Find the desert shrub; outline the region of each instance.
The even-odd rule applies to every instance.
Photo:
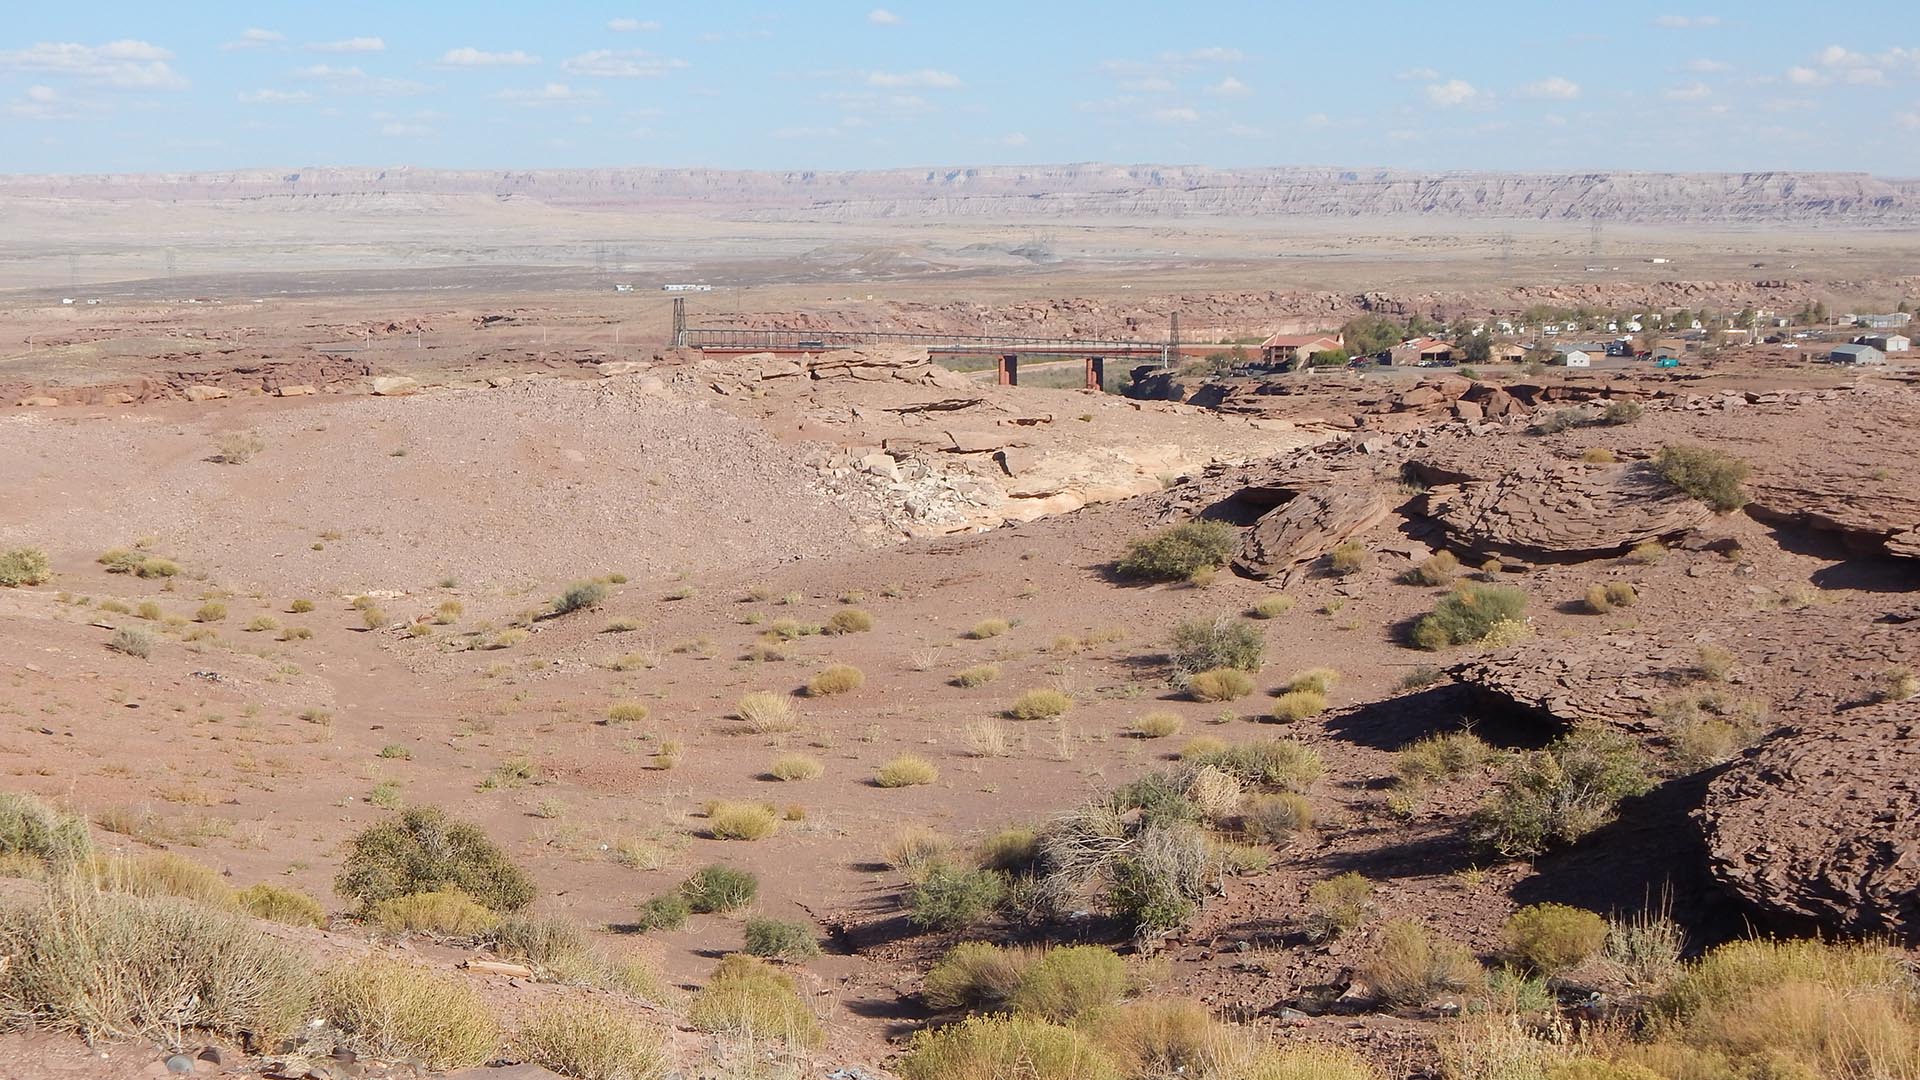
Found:
[[[523,1023],[512,1040],[518,1057],[573,1080],[654,1080],[665,1073],[667,1062],[663,1033],[651,1023],[616,1006],[585,998],[545,1004]]]
[[[1246,802],[1243,817],[1245,832],[1270,844],[1283,845],[1291,842],[1296,835],[1311,829],[1313,822],[1312,808],[1304,796],[1292,793],[1256,796]]]
[[[976,757],[1009,757],[1015,752],[1015,740],[1006,724],[997,719],[990,718],[968,724],[963,730],[969,754]]]
[[[1211,837],[1194,824],[1152,824],[1138,832],[1125,852],[1112,860],[1106,869],[1106,906],[1133,928],[1136,936],[1142,938],[1179,930],[1190,922],[1218,878],[1220,854]]]
[[[1025,692],[1018,697],[1008,711],[1010,717],[1023,720],[1050,719],[1062,715],[1074,705],[1073,698],[1063,691],[1050,688],[1037,688]]]
[[[1186,690],[1196,701],[1212,703],[1238,700],[1253,692],[1254,686],[1252,679],[1247,673],[1236,668],[1217,668],[1196,673],[1186,678]]]
[[[1591,414],[1583,408],[1569,408],[1541,412],[1529,426],[1528,431],[1533,434],[1558,434],[1590,422]]]
[[[778,818],[774,809],[766,804],[720,800],[709,805],[706,810],[707,832],[713,839],[750,841],[762,839],[772,835],[778,828]]]
[[[1630,606],[1638,601],[1637,590],[1628,582],[1612,582],[1610,583],[1596,583],[1589,586],[1584,597],[1584,602],[1589,611],[1596,614],[1606,614],[1618,608]]]
[[[1249,611],[1252,616],[1263,620],[1276,618],[1290,611],[1296,604],[1295,598],[1285,594],[1278,594],[1258,600]]]
[[[1150,998],[1126,1003],[1105,1014],[1092,1028],[1102,1048],[1113,1056],[1127,1077],[1159,1077],[1215,1076],[1215,1068],[1236,1049],[1229,1029],[1214,1019],[1202,1002],[1180,998]]]
[[[1142,716],[1131,725],[1131,730],[1136,736],[1146,739],[1155,739],[1168,737],[1178,733],[1184,725],[1183,719],[1177,714],[1166,711],[1155,711]]]
[[[1873,693],[1874,700],[1881,702],[1897,702],[1910,700],[1920,695],[1920,679],[1911,668],[1896,666],[1882,670],[1876,677]]]
[[[1183,622],[1174,629],[1169,645],[1169,657],[1177,677],[1218,669],[1228,668],[1257,673],[1263,662],[1264,637],[1260,628],[1248,621],[1226,615],[1214,617]]]
[[[1186,782],[1183,796],[1200,818],[1216,824],[1220,824],[1238,815],[1245,799],[1245,786],[1238,777],[1213,766],[1201,766],[1191,770]]]
[[[1670,751],[1675,763],[1689,771],[1708,767],[1729,760],[1764,734],[1768,712],[1767,704],[1760,699],[1736,697],[1716,689],[1678,695],[1659,703],[1653,711],[1665,728]]]
[[[519,914],[500,919],[485,935],[485,941],[497,955],[541,968],[572,966],[593,951],[583,928],[579,924],[563,918]]]
[[[1194,765],[1210,765],[1235,776],[1247,783],[1266,785],[1289,791],[1304,792],[1323,772],[1323,762],[1318,752],[1296,741],[1276,739],[1230,746],[1221,751],[1182,757]]]
[[[922,998],[934,1009],[990,1010],[1005,1006],[1019,986],[1035,954],[1029,950],[1009,949],[982,942],[968,942],[956,946],[929,970],[924,980]]]
[[[1436,587],[1451,584],[1460,571],[1460,562],[1451,552],[1440,551],[1422,561],[1407,572],[1406,579],[1408,583]]]
[[[0,554],[0,587],[16,587],[40,585],[51,577],[50,559],[43,551],[31,548],[16,548]]]
[[[1421,738],[1400,749],[1396,762],[1396,773],[1399,783],[1407,787],[1416,788],[1457,776],[1484,765],[1494,754],[1493,748],[1471,733],[1462,731],[1441,733]]]
[[[660,930],[678,930],[684,926],[692,913],[691,906],[686,896],[675,893],[651,898],[641,903],[638,907],[634,923],[635,928],[641,932]]]
[[[1640,419],[1644,412],[1643,406],[1637,402],[1629,400],[1618,400],[1609,402],[1602,411],[1599,418],[1600,422],[1609,425],[1622,425],[1632,423]]]
[[[491,910],[505,913],[519,910],[532,901],[536,890],[532,881],[478,826],[453,820],[436,807],[413,807],[402,812],[397,818],[363,830],[351,840],[335,885],[337,892],[369,906],[387,898],[455,888]]]
[[[1458,993],[1481,982],[1481,968],[1466,947],[1433,934],[1420,924],[1409,920],[1393,920],[1382,926],[1372,953],[1361,965],[1360,977],[1385,1000],[1396,1005],[1418,1005],[1442,993]]]
[[[643,722],[650,714],[650,709],[645,703],[630,699],[623,699],[608,706],[604,716],[611,723]]]
[[[1502,622],[1518,622],[1527,602],[1527,596],[1522,590],[1508,586],[1470,583],[1462,585],[1439,602],[1433,611],[1419,619],[1412,632],[1413,644],[1424,649],[1435,650],[1452,645],[1473,644],[1487,640]]]
[[[858,668],[843,664],[835,664],[817,673],[807,684],[807,691],[810,696],[819,697],[830,696],[850,692],[864,685],[864,675]]]
[[[1335,669],[1324,667],[1316,667],[1296,673],[1288,680],[1285,689],[1289,691],[1310,691],[1324,695],[1330,693],[1340,678],[1340,673]]]
[[[145,579],[170,578],[178,575],[181,571],[180,566],[172,560],[156,556],[145,556],[133,571],[137,576]]]
[[[448,1070],[476,1066],[492,1058],[500,1047],[501,1031],[487,1002],[462,980],[411,963],[379,957],[369,957],[326,973],[322,998],[326,1019],[364,1051],[383,1058],[418,1059],[431,1070]]]
[[[936,781],[939,775],[937,767],[925,759],[914,755],[901,755],[884,764],[877,770],[874,778],[877,785],[884,788],[897,788],[930,784]]]
[[[607,594],[606,586],[602,582],[591,580],[584,580],[570,584],[564,592],[553,600],[550,606],[550,613],[557,616],[597,607],[604,601]]]
[[[122,855],[96,859],[91,866],[95,883],[102,890],[124,893],[145,898],[177,898],[191,900],[213,907],[229,908],[235,905],[234,894],[221,875],[212,868],[171,852],[154,852]]]
[[[768,734],[792,731],[799,726],[791,698],[786,695],[765,691],[754,691],[742,696],[735,704],[734,715],[744,723],[749,731],[756,734]]]
[[[917,1034],[899,1070],[906,1080],[1120,1080],[1124,1076],[1111,1058],[1086,1035],[1071,1028],[1020,1016],[1006,1017],[971,1017],[958,1024]]]
[[[1342,1047],[1319,1044],[1305,1044],[1263,1048],[1231,1073],[1233,1080],[1380,1080],[1380,1074],[1355,1052]],[[1495,1080],[1476,1076],[1472,1080]]]
[[[300,614],[309,613],[315,610],[315,605],[312,600],[303,598],[296,598],[289,603],[288,609],[289,613]]]
[[[1328,564],[1331,571],[1340,576],[1348,576],[1365,568],[1370,560],[1370,552],[1359,540],[1346,540],[1336,545],[1328,555]]]
[[[107,648],[134,657],[144,659],[148,658],[153,650],[155,639],[150,633],[136,627],[122,626],[113,631],[107,642]]]
[[[1098,946],[1069,946],[1046,950],[1031,962],[1008,1002],[1017,1015],[1062,1023],[1094,1017],[1119,1004],[1132,988],[1134,980],[1125,960],[1109,949]]]
[[[890,867],[911,874],[916,874],[925,867],[947,858],[953,850],[953,841],[947,836],[927,826],[913,824],[904,825],[897,829],[882,851],[882,860]]]
[[[1522,908],[1506,920],[1503,929],[1504,951],[1507,956],[1537,973],[1549,976],[1578,965],[1596,954],[1606,943],[1608,928],[1606,920],[1594,912],[1557,903],[1541,903]]]
[[[1611,450],[1601,447],[1591,447],[1582,451],[1579,460],[1585,463],[1594,464],[1607,464],[1619,462],[1618,455]]]
[[[163,619],[164,612],[160,604],[154,601],[149,600],[140,602],[134,611],[140,619],[151,621],[159,621]]]
[[[255,434],[250,432],[231,432],[222,436],[216,441],[214,453],[210,456],[209,460],[217,463],[234,465],[243,464],[265,449],[265,441]]]
[[[681,891],[693,912],[700,913],[729,913],[751,904],[757,895],[758,887],[757,877],[750,872],[716,864],[708,866],[695,873],[682,886]]]
[[[1719,512],[1729,512],[1741,508],[1748,500],[1741,485],[1752,470],[1747,462],[1722,452],[1698,445],[1666,445],[1661,448],[1651,463],[1654,472],[1682,491]]]
[[[776,757],[769,769],[769,774],[780,781],[803,781],[817,779],[824,773],[824,766],[819,760],[800,753],[787,753]]]
[[[1007,633],[1012,625],[1006,620],[1001,618],[989,618],[976,623],[964,636],[974,640],[983,640],[997,637]]]
[[[245,1034],[270,1041],[293,1032],[309,1018],[314,984],[303,958],[244,917],[188,901],[102,894],[70,881],[50,886],[40,897],[0,905],[0,950],[9,960],[0,970],[0,1014],[12,1025],[75,1033],[91,1039],[176,1038],[183,1029],[205,1030],[232,1039]]]
[[[447,890],[391,897],[374,903],[368,913],[368,920],[382,932],[390,934],[414,933],[447,938],[472,938],[491,930],[500,920],[495,913],[459,891]]]
[[[1189,761],[1223,753],[1230,745],[1223,740],[1212,735],[1199,735],[1188,740],[1183,746],[1180,752],[1181,761]]]
[[[29,858],[43,864],[48,871],[57,872],[85,866],[92,857],[94,848],[86,821],[79,817],[61,813],[33,795],[0,791],[0,855]]]
[[[1667,546],[1656,540],[1649,540],[1636,545],[1631,549],[1626,557],[1630,561],[1642,565],[1653,565],[1663,560],[1668,554]]]
[[[1355,930],[1365,921],[1373,888],[1372,883],[1358,872],[1349,871],[1321,880],[1308,888],[1306,929],[1310,939],[1324,941]]]
[[[1643,992],[1662,992],[1679,972],[1686,941],[1686,931],[1664,910],[1651,910],[1610,918],[1604,949],[1606,963],[1626,984]]]
[[[791,977],[757,958],[737,952],[724,958],[688,1010],[688,1022],[697,1030],[760,1040],[774,1039],[807,1046],[817,1046],[825,1039],[813,1014],[796,989]]]
[[[971,688],[987,684],[998,679],[1001,673],[999,666],[994,664],[982,664],[966,668],[956,673],[950,681],[956,687]]]
[[[1024,826],[1009,826],[983,840],[976,846],[976,860],[983,868],[1001,871],[1010,874],[1025,873],[1031,870],[1038,856],[1039,848],[1039,834],[1037,830]]]
[[[821,950],[812,930],[803,923],[756,916],[750,916],[745,923],[745,950],[751,955],[767,959],[802,962],[818,957]]]
[[[1146,580],[1173,581],[1188,579],[1197,571],[1222,567],[1238,544],[1238,530],[1224,522],[1195,520],[1168,528],[1132,542],[1125,556],[1115,566],[1122,575]]]
[[[824,626],[824,633],[839,635],[869,631],[873,629],[875,621],[871,614],[861,609],[847,608],[836,612]]]
[[[1653,787],[1645,756],[1631,738],[1600,727],[1584,727],[1567,734],[1542,750],[1518,756],[1504,769],[1499,786],[1474,815],[1475,837],[1509,857],[1532,857],[1557,842],[1572,842],[1613,821],[1620,799],[1645,793]]]
[[[327,922],[325,909],[316,899],[298,890],[266,883],[259,883],[234,893],[234,899],[242,910],[255,917],[296,926],[325,927]]]
[[[964,867],[936,859],[926,866],[909,892],[910,918],[914,925],[926,929],[955,930],[978,924],[996,911],[1007,895],[1007,877],[999,871]]]
[[[1272,718],[1280,723],[1297,722],[1323,713],[1330,707],[1324,694],[1311,690],[1289,690],[1276,699],[1271,711]]]
[[[1692,673],[1695,677],[1712,682],[1723,682],[1729,677],[1738,659],[1728,650],[1714,645],[1703,645],[1697,651]]]

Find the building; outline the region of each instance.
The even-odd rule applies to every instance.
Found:
[[[1865,336],[1857,339],[1856,343],[1870,346],[1885,353],[1908,352],[1911,348],[1911,338],[1902,334],[1886,334]]]
[[[1825,358],[1828,363],[1853,364],[1886,364],[1886,354],[1873,346],[1861,344],[1845,344],[1836,346],[1829,351]]]
[[[1526,358],[1528,350],[1523,346],[1513,343],[1503,343],[1493,345],[1490,350],[1490,358],[1495,361],[1512,362],[1521,362]]]
[[[1563,347],[1555,351],[1564,365],[1568,367],[1590,367],[1592,362],[1591,354],[1583,349]]]
[[[1910,313],[1904,312],[1860,315],[1856,320],[1858,324],[1870,329],[1897,329],[1907,326],[1910,322],[1912,317]]]
[[[1419,337],[1393,347],[1389,351],[1391,363],[1397,365],[1415,365],[1425,363],[1442,363],[1452,358],[1455,350],[1450,343],[1430,337]]]
[[[1260,360],[1263,365],[1271,367],[1280,367],[1304,362],[1316,353],[1343,349],[1343,335],[1337,332],[1332,334],[1274,334],[1260,344]]]
[[[661,285],[661,290],[668,293],[711,292],[713,286],[705,284],[681,283],[671,283]]]

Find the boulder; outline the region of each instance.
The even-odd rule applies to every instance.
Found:
[[[1463,663],[1451,671],[1455,680],[1474,689],[1494,707],[1526,714],[1546,725],[1602,724],[1639,734],[1658,734],[1663,728],[1655,715],[1656,707],[1689,677],[1699,652],[1693,644],[1665,644],[1636,634],[1624,633],[1572,640],[1534,638],[1513,647]]]
[[[1920,941],[1920,700],[1847,710],[1762,744],[1712,781],[1696,819],[1706,839],[1712,875],[1730,891],[1759,910],[1788,920],[1850,935],[1888,935],[1912,944]]]
[[[33,396],[20,399],[16,402],[17,406],[24,407],[52,407],[60,405],[58,399],[46,396]]]
[[[286,385],[275,388],[274,392],[276,396],[287,397],[311,396],[317,393],[317,389],[311,385],[300,384],[296,385]]]
[[[1639,465],[1541,462],[1510,469],[1492,478],[1431,488],[1423,500],[1424,513],[1448,533],[1451,546],[1480,554],[1510,554],[1534,561],[1572,561],[1617,555],[1644,541],[1685,534],[1708,522],[1712,512]]]
[[[1247,533],[1233,562],[1237,569],[1255,578],[1269,578],[1327,553],[1340,542],[1381,522],[1390,509],[1379,489],[1351,484],[1336,484],[1305,490],[1262,516]]]
[[[197,402],[220,399],[231,397],[229,391],[221,387],[202,384],[192,384],[184,387],[183,394],[187,400]]]
[[[377,396],[400,396],[414,393],[420,388],[416,379],[405,376],[375,376],[369,381],[370,392]]]

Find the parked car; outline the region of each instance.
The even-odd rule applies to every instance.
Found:
[[[1678,358],[1672,357],[1661,357],[1655,361],[1654,366],[1660,369],[1668,369],[1680,367],[1680,362]]]

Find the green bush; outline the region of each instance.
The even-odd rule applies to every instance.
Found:
[[[1009,826],[981,841],[976,850],[977,861],[982,867],[1011,874],[1024,873],[1031,869],[1038,855],[1039,834],[1034,828],[1022,826]]]
[[[684,926],[692,912],[691,903],[686,896],[679,894],[669,894],[649,899],[639,904],[634,927],[641,932],[660,930],[678,930]]]
[[[1186,678],[1186,690],[1196,701],[1210,703],[1226,702],[1240,699],[1253,692],[1254,686],[1252,679],[1247,673],[1236,668],[1217,668],[1196,673]]]
[[[899,1070],[905,1080],[1124,1080],[1120,1069],[1087,1035],[1068,1027],[1020,1016],[1006,1017],[971,1017],[956,1025],[917,1034]]]
[[[1311,829],[1314,820],[1311,806],[1303,795],[1292,793],[1257,796],[1247,802],[1243,817],[1246,832],[1270,844],[1283,845],[1291,842],[1298,834]]]
[[[1373,890],[1372,882],[1357,872],[1348,871],[1320,881],[1309,887],[1307,899],[1308,909],[1306,928],[1308,936],[1315,941],[1324,941],[1355,930],[1364,922]]]
[[[1272,720],[1283,723],[1293,723],[1325,713],[1329,706],[1326,696],[1320,692],[1302,689],[1288,691],[1275,700],[1271,713]]]
[[[1433,612],[1421,617],[1413,629],[1412,638],[1415,646],[1434,651],[1451,645],[1473,644],[1483,641],[1503,622],[1518,622],[1527,602],[1527,596],[1522,590],[1510,586],[1471,583],[1462,585],[1438,603]]]
[[[924,980],[922,998],[934,1009],[994,1010],[1004,1007],[1018,988],[1034,957],[1031,951],[1010,949],[982,942],[968,942],[957,945],[929,970]]]
[[[757,877],[750,872],[716,864],[705,867],[690,877],[682,886],[682,894],[693,912],[722,914],[734,911],[751,904],[757,895],[758,887]]]
[[[689,1008],[688,1022],[697,1030],[759,1040],[775,1039],[806,1046],[819,1046],[825,1038],[808,1004],[799,995],[792,978],[757,958],[739,952],[726,956]]]
[[[1606,943],[1608,932],[1607,920],[1592,911],[1555,903],[1542,903],[1522,908],[1506,920],[1503,929],[1505,955],[1539,974],[1549,976],[1578,965],[1596,954]]]
[[[1323,761],[1318,752],[1296,741],[1275,739],[1231,746],[1221,750],[1210,750],[1183,756],[1183,760],[1197,767],[1210,765],[1235,776],[1247,783],[1260,784],[1297,792],[1305,792],[1323,771]]]
[[[1687,494],[1719,512],[1728,512],[1739,509],[1746,504],[1747,498],[1742,485],[1751,471],[1750,464],[1738,458],[1701,445],[1664,445],[1652,461],[1652,469],[1664,479]]]
[[[1154,824],[1140,831],[1127,852],[1112,860],[1107,870],[1108,887],[1105,901],[1108,908],[1127,922],[1139,937],[1178,931],[1192,920],[1217,879],[1220,863],[1219,848],[1205,831],[1193,824]]]
[[[572,1080],[655,1080],[665,1074],[668,1063],[663,1033],[651,1023],[630,1012],[586,997],[545,1004],[523,1023],[512,1040],[520,1058]]]
[[[387,898],[454,888],[495,912],[516,912],[531,902],[536,892],[533,882],[478,826],[453,820],[436,807],[411,807],[397,818],[365,829],[351,840],[335,885],[338,892],[368,907]]]
[[[1435,936],[1419,923],[1408,920],[1394,920],[1383,925],[1372,953],[1360,966],[1360,978],[1387,1002],[1397,1005],[1419,1005],[1442,993],[1458,993],[1478,984],[1482,978],[1481,969],[1468,949],[1457,943]]]
[[[572,584],[559,596],[551,602],[550,613],[557,616],[597,607],[603,602],[607,594],[606,586],[601,582],[593,580],[583,580]]]
[[[958,866],[946,861],[935,861],[926,867],[909,892],[910,919],[915,926],[925,929],[946,930],[962,929],[976,924],[991,916],[1005,899],[1007,892],[1007,877],[999,871]]]
[[[34,586],[44,583],[51,575],[50,560],[44,552],[34,548],[17,548],[0,555],[0,587]]]
[[[298,890],[266,883],[260,883],[241,890],[235,894],[235,899],[241,909],[256,917],[290,925],[324,928],[328,924],[325,909],[316,899]]]
[[[1422,738],[1402,748],[1397,755],[1396,772],[1399,783],[1405,787],[1417,788],[1462,774],[1485,764],[1494,754],[1493,748],[1471,732],[1443,732]]]
[[[1273,596],[1265,597],[1255,603],[1250,611],[1253,617],[1264,620],[1276,618],[1290,611],[1296,604],[1295,598],[1286,594],[1278,594]]]
[[[1505,768],[1497,789],[1474,815],[1474,832],[1478,839],[1509,858],[1539,855],[1555,842],[1572,842],[1613,821],[1620,799],[1643,794],[1653,787],[1645,755],[1630,737],[1599,727],[1583,727],[1569,733],[1543,750],[1519,756]]]
[[[61,813],[33,795],[0,791],[0,855],[38,860],[51,873],[85,866],[93,856],[94,847],[86,821],[76,816]]]
[[[379,957],[369,957],[327,973],[323,997],[325,1017],[362,1051],[390,1059],[416,1059],[435,1072],[478,1066],[497,1054],[502,1036],[489,1004],[462,979],[407,962]]]
[[[1229,615],[1220,616],[1184,622],[1175,627],[1169,646],[1169,655],[1176,677],[1185,677],[1195,673],[1225,668],[1257,673],[1262,665],[1265,641],[1258,625]]]
[[[1130,543],[1127,554],[1117,563],[1117,570],[1124,576],[1148,580],[1171,581],[1187,580],[1197,571],[1223,566],[1239,542],[1238,530],[1223,522],[1194,520],[1159,531]]]
[[[1008,1002],[1015,1014],[1063,1024],[1095,1016],[1119,1003],[1133,987],[1133,977],[1124,959],[1105,947],[1095,946],[1070,946],[1046,950],[1029,965]]]
[[[821,950],[813,931],[803,923],[756,916],[751,916],[745,921],[745,952],[757,957],[794,962],[802,962],[819,957]]]

